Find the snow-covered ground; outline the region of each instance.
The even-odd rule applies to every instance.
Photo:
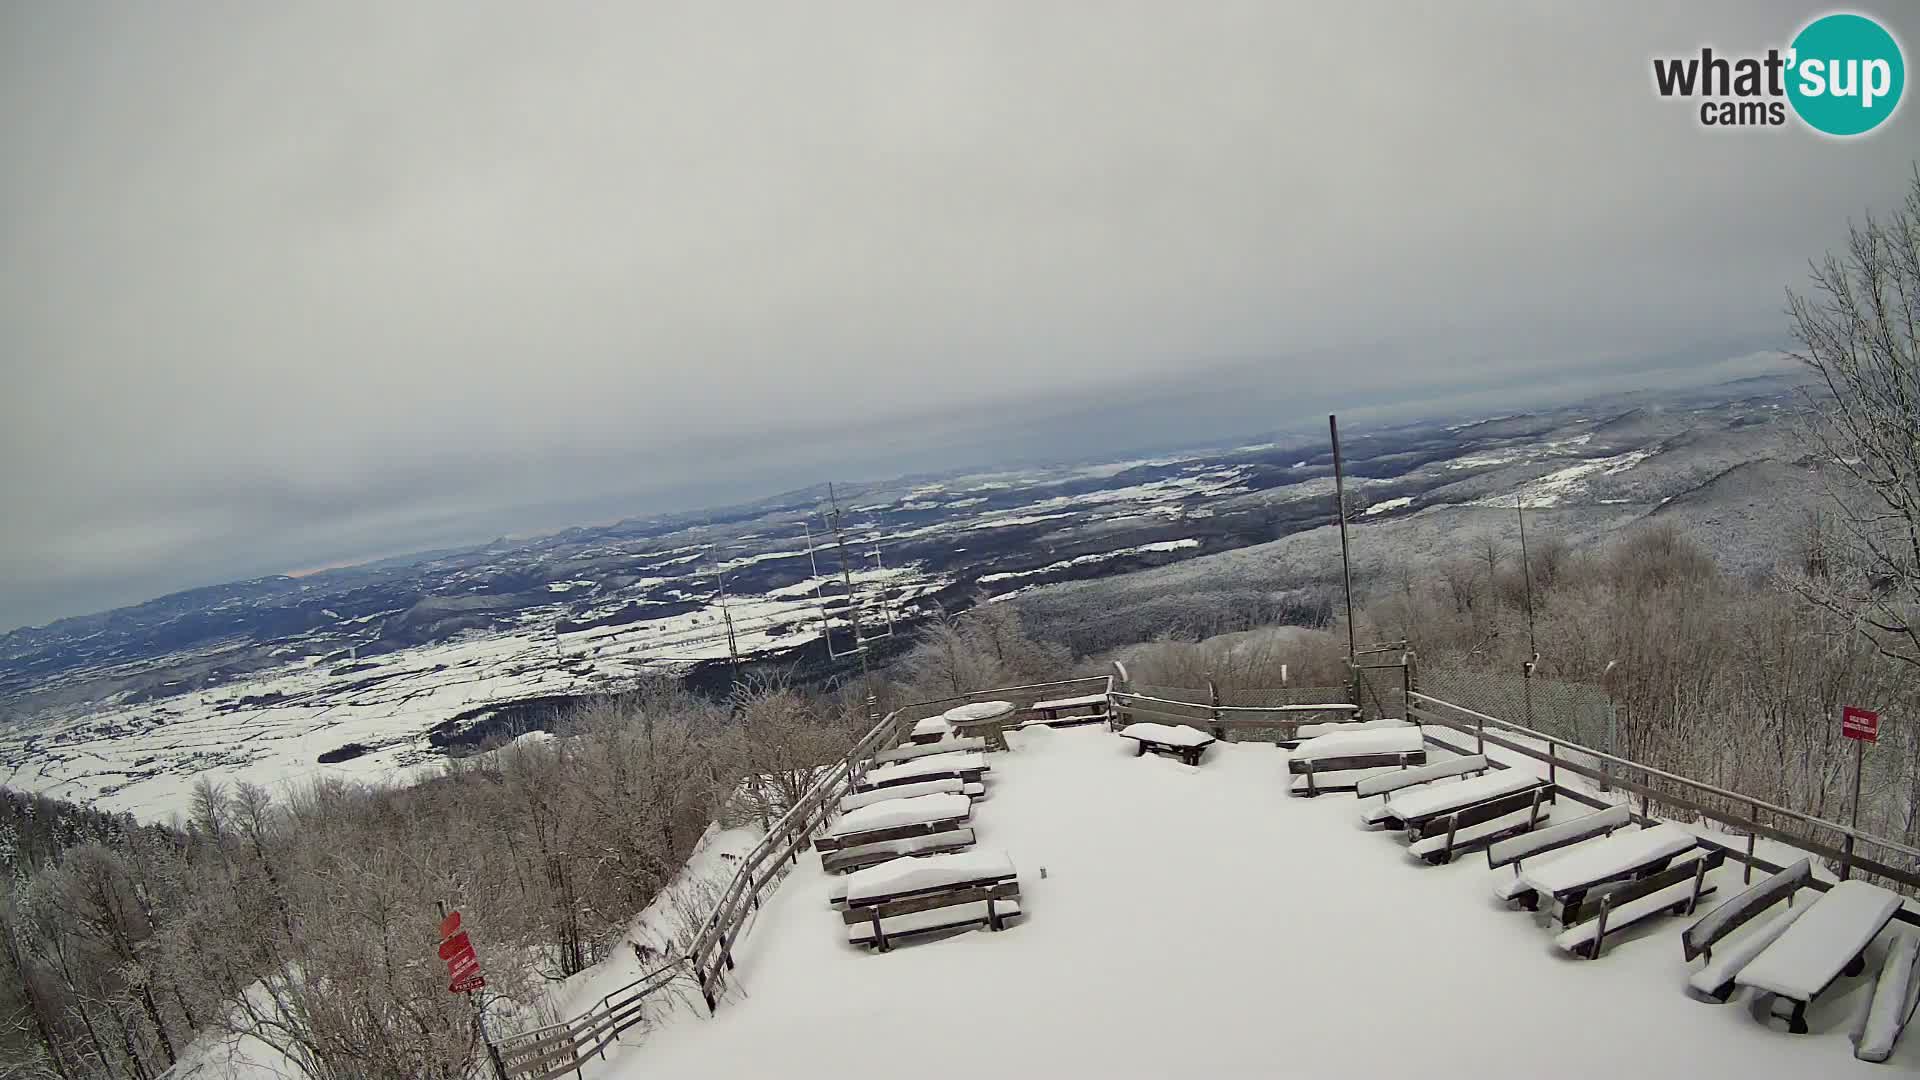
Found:
[[[427,734],[437,725],[473,710],[526,697],[605,693],[649,673],[678,671],[697,661],[726,658],[727,643],[718,611],[710,608],[649,620],[557,634],[548,614],[506,633],[478,634],[340,664],[306,656],[240,681],[134,704],[82,707],[0,732],[0,783],[158,820],[189,810],[191,788],[203,776],[222,784],[251,780],[278,792],[322,774],[372,780],[402,780],[439,760]],[[803,645],[819,636],[819,600],[812,581],[764,594],[736,596],[728,604],[743,655]],[[858,588],[891,587],[897,614],[913,613],[918,599],[946,582],[907,568],[862,569],[852,575]],[[333,764],[318,757],[353,743],[367,752]]]
[[[1025,917],[1007,931],[912,943],[882,956],[849,945],[816,860],[808,857],[770,897],[734,953],[738,966],[717,1017],[684,1007],[586,1072],[589,1077],[1002,1076],[1824,1077],[1909,1074],[1920,1067],[1920,1039],[1905,1039],[1883,1073],[1853,1059],[1845,1032],[1872,976],[1843,980],[1810,1010],[1811,1035],[1793,1036],[1758,1023],[1750,993],[1718,1007],[1687,998],[1677,919],[1659,918],[1613,938],[1600,961],[1579,961],[1554,948],[1541,917],[1508,908],[1490,894],[1496,877],[1477,852],[1439,868],[1409,858],[1402,834],[1364,831],[1354,797],[1288,798],[1282,750],[1259,744],[1216,745],[1198,770],[1163,757],[1134,758],[1131,744],[1097,728],[1013,732],[1013,753],[993,755],[988,796],[974,811],[981,846],[1008,851],[1019,871]],[[1739,890],[1739,869],[1717,871],[1721,898]]]

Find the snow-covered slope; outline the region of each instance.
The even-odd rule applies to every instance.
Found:
[[[990,795],[975,811],[981,845],[1008,852],[1019,871],[1025,918],[1003,933],[974,932],[875,954],[847,945],[840,916],[826,905],[828,883],[810,857],[771,896],[734,954],[739,966],[716,1018],[686,1008],[587,1073],[589,1077],[1303,1076],[1531,1077],[1784,1077],[1898,1075],[1920,1068],[1920,1043],[1904,1040],[1884,1073],[1853,1060],[1845,1033],[1871,978],[1843,980],[1810,1011],[1811,1035],[1795,1037],[1759,1024],[1747,994],[1719,1007],[1687,998],[1677,919],[1660,918],[1621,935],[1598,962],[1574,961],[1555,948],[1539,917],[1502,906],[1489,893],[1494,877],[1477,854],[1437,868],[1410,859],[1401,836],[1362,830],[1353,798],[1292,799],[1285,794],[1283,751],[1262,744],[1217,745],[1197,770],[1166,758],[1134,758],[1129,744],[1099,728],[1015,732],[1013,752],[995,756]],[[1738,869],[1719,871],[1722,894],[1738,890]]]

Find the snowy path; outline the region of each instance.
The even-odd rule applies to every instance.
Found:
[[[1007,931],[910,944],[882,957],[847,945],[816,859],[804,856],[737,950],[738,976],[716,1019],[685,1010],[586,1075],[599,1080],[660,1077],[1127,1076],[1733,1077],[1894,1076],[1920,1069],[1920,1040],[1905,1039],[1886,1067],[1854,1061],[1846,1033],[1872,978],[1843,981],[1810,1011],[1811,1036],[1791,1036],[1755,1023],[1747,993],[1720,1007],[1689,1000],[1678,935],[1685,922],[1664,918],[1625,933],[1600,962],[1574,961],[1555,949],[1540,917],[1507,909],[1488,894],[1495,876],[1477,854],[1440,868],[1414,862],[1399,835],[1363,831],[1349,796],[1288,799],[1283,751],[1260,744],[1218,744],[1200,769],[1134,751],[1102,728],[1017,732],[1014,753],[994,755],[989,797],[974,812],[982,846],[1005,850],[1018,868],[1026,917]]]

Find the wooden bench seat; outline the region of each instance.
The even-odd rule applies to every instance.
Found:
[[[1301,742],[1288,753],[1288,772],[1297,778],[1290,789],[1292,794],[1313,797],[1326,792],[1355,790],[1364,777],[1347,775],[1373,769],[1390,768],[1410,769],[1428,763],[1424,741],[1418,726],[1398,725],[1328,733]]]
[[[1518,833],[1529,832],[1549,816],[1557,794],[1556,789],[1543,781],[1536,786],[1491,799],[1448,813],[1430,817],[1420,824],[1409,828],[1409,853],[1434,865],[1448,863],[1457,851]]]
[[[981,923],[998,932],[1008,919],[1019,915],[1019,884],[1011,861],[1000,851],[981,851],[960,855],[897,859],[861,871],[849,877],[844,893],[843,919],[848,928],[848,941],[889,952],[895,939]]]
[[[984,785],[967,783],[957,777],[946,778],[857,792],[842,797],[839,803],[839,809],[842,814],[882,801],[915,797],[932,794],[957,793],[976,798],[984,794]]]
[[[1064,726],[1107,721],[1109,717],[1109,700],[1105,692],[1072,697],[1038,701],[1029,707],[1029,711],[1035,715],[1024,724],[1037,725]]]
[[[1844,975],[1856,975],[1864,971],[1866,948],[1901,908],[1901,898],[1890,891],[1862,881],[1850,880],[1835,884],[1735,977],[1735,984],[1767,992],[1794,1006],[1788,1019],[1790,1033],[1806,1034],[1805,1012],[1812,1001]]]
[[[983,753],[963,751],[940,753],[885,765],[862,774],[853,784],[855,790],[862,791],[945,778],[958,778],[967,783],[980,782],[989,769]]]
[[[1856,1059],[1878,1063],[1889,1057],[1912,1011],[1913,988],[1916,983],[1916,963],[1920,961],[1920,937],[1903,933],[1893,942],[1884,961],[1867,1009],[1861,1012],[1851,1036]]]
[[[1600,840],[1591,840],[1565,851],[1560,857],[1528,865],[1518,877],[1525,891],[1513,897],[1534,910],[1542,899],[1551,900],[1556,916],[1563,926],[1572,924],[1589,892],[1611,883],[1632,881],[1662,871],[1675,858],[1699,846],[1698,838],[1677,824],[1665,823],[1644,829],[1619,831]]]
[[[843,848],[821,854],[822,870],[828,874],[846,874],[905,856],[959,851],[973,846],[976,836],[971,826],[913,837]]]
[[[1405,790],[1389,798],[1384,805],[1363,811],[1363,822],[1385,824],[1388,828],[1408,829],[1410,840],[1420,838],[1419,830],[1430,821],[1487,801],[1533,790],[1548,785],[1544,779],[1517,769],[1493,770],[1471,779],[1436,782]]]
[[[972,802],[964,793],[943,792],[895,800],[884,800],[860,807],[841,816],[827,833],[815,839],[814,848],[823,853],[888,841],[905,839],[961,828],[970,818]]]
[[[872,760],[876,766],[885,765],[941,754],[985,751],[987,747],[985,738],[965,737],[944,740],[940,742],[921,744],[909,744],[875,752]]]
[[[1616,805],[1572,820],[1495,842],[1486,849],[1489,870],[1509,865],[1514,866],[1514,877],[1496,883],[1495,896],[1504,901],[1522,900],[1532,906],[1533,891],[1521,879],[1522,863],[1526,858],[1538,856],[1596,837],[1607,836],[1631,823],[1631,813],[1626,805]]]
[[[1141,756],[1150,751],[1177,757],[1191,766],[1198,767],[1202,753],[1216,741],[1212,736],[1191,727],[1142,722],[1130,725],[1119,732],[1120,737],[1136,742],[1136,756]]]
[[[1554,939],[1557,946],[1578,956],[1597,960],[1603,948],[1606,935],[1667,911],[1677,915],[1692,913],[1701,898],[1714,890],[1705,884],[1706,875],[1724,863],[1726,851],[1715,847],[1696,857],[1685,858],[1659,871],[1631,881],[1577,907],[1565,918],[1566,928]]]

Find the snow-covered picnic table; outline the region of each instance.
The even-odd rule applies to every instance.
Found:
[[[988,883],[1015,877],[1015,865],[1004,851],[983,849],[959,853],[899,858],[858,871],[848,876],[845,896],[848,904],[853,907],[881,898],[890,898],[965,885]]]
[[[1423,735],[1417,726],[1403,726],[1331,732],[1303,741],[1290,752],[1290,760],[1304,761],[1415,752],[1424,749]]]
[[[1019,885],[1011,860],[1003,852],[981,851],[950,855],[899,858],[860,870],[849,877],[843,901],[849,941],[888,951],[894,938],[936,930],[952,929],[983,922],[997,932],[1007,919],[1020,916]]]
[[[1108,697],[1103,693],[1090,694],[1035,702],[1032,707],[1035,711],[1046,712],[1057,712],[1078,707],[1105,706]]]
[[[1010,701],[985,701],[960,705],[948,710],[935,720],[957,725],[992,720],[1011,714],[1016,708]]]
[[[1901,907],[1902,898],[1888,890],[1859,880],[1837,882],[1734,978],[1736,984],[1770,992],[1797,1003],[1790,1025],[1794,1033],[1804,1033],[1804,1007],[1844,971],[1863,967],[1863,952]]]
[[[985,749],[1002,750],[1008,749],[1004,734],[1005,727],[1016,710],[1014,703],[1003,701],[986,701],[957,706],[943,714],[944,721],[960,734],[979,734],[983,739]]]
[[[958,777],[945,777],[913,784],[899,785],[850,794],[840,799],[840,810],[845,813],[876,803],[891,800],[900,800],[927,795],[949,793],[966,793],[967,784]]]
[[[1409,826],[1440,814],[1542,785],[1540,777],[1519,769],[1493,770],[1477,777],[1461,780],[1439,780],[1407,789],[1389,798],[1381,808],[1374,808],[1366,815],[1371,819],[1376,811],[1383,811],[1384,817],[1379,820],[1393,819]]]
[[[1075,723],[1097,721],[1107,717],[1108,697],[1104,692],[1038,701],[1030,709],[1038,717],[1028,722],[1035,724]]]
[[[861,777],[862,789],[882,787],[940,777],[959,777],[965,779],[975,779],[988,768],[983,754],[976,752],[935,754],[904,761],[871,770]]]
[[[1526,865],[1518,876],[1521,883],[1541,895],[1559,897],[1628,875],[1696,847],[1699,840],[1692,832],[1675,823],[1664,823],[1651,828],[1620,830],[1605,838],[1591,841],[1568,850],[1566,854]]]
[[[1129,725],[1118,733],[1121,737],[1136,741],[1136,755],[1142,755],[1150,749],[1179,756],[1190,765],[1198,765],[1200,755],[1216,741],[1213,736],[1191,727],[1147,722],[1140,722]]]
[[[965,820],[970,815],[972,802],[965,794],[947,792],[881,801],[857,808],[842,815],[828,831],[828,835],[840,838],[851,838],[906,826]]]
[[[917,744],[934,743],[944,738],[950,730],[946,720],[942,715],[922,719],[916,722],[910,734],[910,741]]]

